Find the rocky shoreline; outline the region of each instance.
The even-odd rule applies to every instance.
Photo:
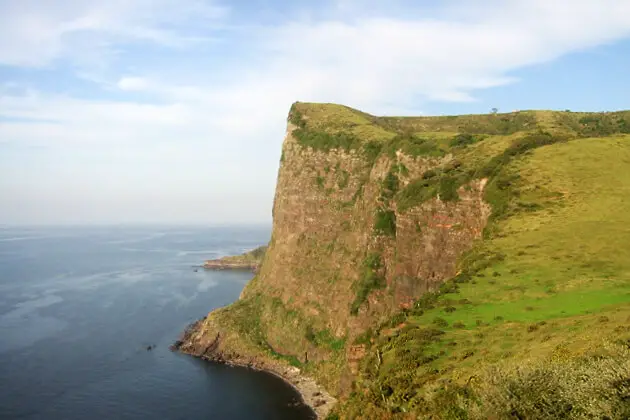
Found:
[[[201,268],[212,270],[245,270],[257,272],[261,264],[268,246],[261,246],[243,254],[235,256],[231,256],[205,261]]]
[[[258,270],[259,264],[255,262],[232,262],[220,259],[216,260],[211,260],[205,261],[202,266],[204,269],[217,270],[247,270],[256,272]]]
[[[251,357],[241,356],[235,353],[222,350],[222,339],[220,331],[210,342],[202,344],[195,342],[194,336],[198,331],[204,321],[203,318],[194,322],[187,327],[181,337],[171,347],[171,351],[176,351],[209,361],[237,367],[244,367],[272,374],[280,378],[290,385],[300,394],[303,403],[312,409],[317,419],[324,419],[338,401],[312,379],[302,375],[300,369],[285,364],[262,355]]]

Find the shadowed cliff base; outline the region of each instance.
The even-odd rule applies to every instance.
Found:
[[[630,112],[598,113],[536,111],[443,117],[376,117],[341,105],[297,103],[291,107],[274,200],[272,239],[258,272],[234,304],[211,313],[180,346],[184,352],[280,372],[289,369],[315,381],[339,400],[329,418],[533,418],[590,418],[594,412],[614,419],[627,417],[629,377],[624,358],[630,342],[630,200]],[[540,371],[567,392],[560,399],[549,387],[536,386]],[[604,372],[592,388],[570,385],[599,368]],[[516,386],[523,391],[514,401],[506,392]]]

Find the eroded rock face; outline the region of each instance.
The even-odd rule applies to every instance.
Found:
[[[321,321],[337,335],[355,335],[379,318],[399,309],[455,274],[457,258],[470,247],[474,239],[480,237],[491,209],[482,200],[484,180],[477,181],[459,190],[460,200],[448,202],[433,199],[404,213],[396,211],[396,237],[374,236],[374,215],[377,210],[382,181],[393,164],[391,159],[381,158],[371,167],[367,166],[364,158],[357,152],[334,151],[322,152],[303,147],[290,135],[293,128],[290,124],[283,146],[284,160],[280,168],[274,204],[274,226],[266,262],[262,266],[257,280],[248,287],[243,294],[262,293],[276,295],[289,307]],[[353,286],[360,278],[366,253],[377,249],[383,260],[387,288],[371,293],[367,303],[361,307],[359,316],[353,316],[349,311],[356,294]],[[450,158],[413,158],[402,156],[411,178],[428,170],[448,164]]]
[[[255,364],[270,360],[269,351],[312,363],[323,363],[321,369],[330,369],[321,376],[328,379],[332,393],[343,393],[365,352],[364,347],[351,344],[356,337],[402,308],[409,307],[414,300],[456,274],[457,259],[483,233],[491,208],[482,200],[485,180],[477,180],[458,188],[459,199],[446,202],[436,197],[405,211],[398,210],[394,200],[387,207],[395,216],[395,235],[375,234],[375,214],[382,205],[383,180],[397,163],[403,163],[408,173],[400,178],[401,188],[427,171],[451,164],[452,157],[410,157],[399,151],[394,158],[386,154],[371,162],[358,150],[338,150],[318,151],[300,144],[292,134],[296,127],[289,123],[284,143],[274,202],[272,238],[256,277],[243,291],[241,299],[251,301],[261,297],[272,302],[257,312],[266,350],[260,353],[230,326],[234,321],[223,321],[212,315],[196,326],[179,347],[186,352],[219,361],[237,360],[239,364]],[[381,262],[379,274],[384,280],[384,287],[372,290],[357,304],[358,285],[365,274],[365,259],[372,254],[378,254]],[[324,364],[335,350],[344,358],[345,368]],[[327,345],[321,345],[322,338],[310,338],[304,329],[305,324],[324,335]],[[341,340],[342,349],[335,348],[334,340]],[[352,313],[353,303],[358,309]],[[279,316],[279,310],[288,316]]]

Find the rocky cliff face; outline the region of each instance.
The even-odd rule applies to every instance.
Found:
[[[274,204],[273,234],[267,258],[256,281],[245,290],[244,297],[259,293],[279,298],[286,307],[302,312],[321,328],[328,328],[335,337],[354,337],[378,320],[409,304],[423,293],[437,287],[445,279],[454,276],[458,256],[470,247],[474,239],[480,237],[489,215],[489,206],[482,201],[484,180],[472,182],[458,190],[459,200],[446,202],[434,197],[416,208],[401,213],[393,203],[386,208],[394,214],[393,232],[381,234],[375,230],[376,214],[384,206],[380,200],[385,179],[401,161],[407,169],[406,176],[396,172],[401,188],[411,180],[425,173],[448,165],[452,158],[448,155],[442,158],[410,157],[400,153],[393,159],[382,155],[371,166],[356,149],[349,152],[342,150],[318,151],[301,145],[291,134],[295,128],[290,122],[283,148],[283,161],[280,168]],[[365,259],[371,256],[380,259],[377,276],[384,278],[382,286],[369,293],[353,315],[352,310],[365,269]]]
[[[283,147],[273,211],[273,234],[257,274],[234,304],[214,311],[188,329],[176,348],[199,357],[274,371],[291,381],[323,418],[340,397],[336,412],[343,418],[403,418],[411,412],[431,418],[508,418],[504,407],[518,407],[519,400],[504,400],[516,382],[530,390],[518,417],[542,417],[530,408],[558,399],[508,366],[502,373],[484,368],[506,360],[519,367],[535,353],[569,395],[573,386],[559,382],[582,370],[567,371],[572,364],[559,363],[558,355],[583,354],[593,331],[623,343],[628,333],[627,253],[627,210],[622,204],[628,192],[627,163],[630,112],[588,113],[529,111],[508,114],[414,118],[375,117],[340,105],[295,103],[291,109]],[[606,413],[616,419],[626,403],[624,391],[612,382],[608,390],[620,398]],[[590,176],[607,172],[609,166],[618,168],[615,177]],[[582,404],[579,396],[552,409]],[[619,210],[603,221],[601,213]],[[588,310],[566,303],[580,301]],[[585,262],[576,267],[577,255]]]
[[[426,178],[456,166],[452,154],[438,152],[435,156],[406,154],[404,150],[369,152],[359,135],[352,138],[358,142],[351,147],[335,146],[335,132],[323,138],[333,144],[309,144],[303,133],[326,133],[326,128],[317,127],[314,121],[320,108],[297,104],[288,127],[283,146],[273,211],[273,231],[268,250],[258,274],[244,290],[238,303],[211,314],[188,335],[183,350],[221,360],[236,358],[259,362],[263,357],[288,360],[319,379],[334,393],[343,393],[352,379],[352,367],[361,355],[361,348],[353,344],[359,336],[400,309],[407,307],[424,292],[435,289],[446,279],[455,275],[457,258],[472,246],[473,241],[480,237],[491,209],[482,199],[485,182],[482,178],[456,186],[456,196],[444,201],[438,194],[409,208],[401,209],[393,197],[413,180]],[[361,116],[348,108],[332,106],[330,113],[350,113],[353,119]],[[372,122],[365,120],[363,129],[374,126]],[[382,130],[387,139],[396,133]]]

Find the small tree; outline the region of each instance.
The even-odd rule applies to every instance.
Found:
[[[498,108],[492,108],[491,111],[492,114],[497,114],[498,112]]]

